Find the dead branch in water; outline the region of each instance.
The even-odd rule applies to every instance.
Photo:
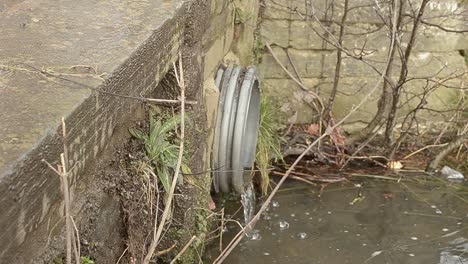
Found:
[[[465,132],[457,137],[442,149],[439,152],[431,161],[426,167],[426,171],[431,172],[433,172],[437,168],[439,164],[442,160],[446,156],[453,150],[457,148],[466,142],[468,142],[468,131],[465,131]]]
[[[325,132],[308,146],[304,151],[295,161],[280,180],[263,204],[262,206],[249,223],[247,223],[245,227],[240,230],[233,239],[218,257],[214,260],[213,264],[218,264],[222,263],[237,245],[238,245],[246,231],[251,229],[260,218],[261,214],[267,209],[272,199],[297,165],[308,152],[323,139],[328,136],[337,128],[360,108],[370,97],[376,91],[383,80],[386,77],[382,74],[377,82],[373,88],[356,106],[351,109],[349,113],[338,122],[331,127],[328,127]],[[385,67],[387,70],[390,65],[390,57],[387,57],[387,61]],[[391,42],[393,43],[395,40],[395,34],[392,34]]]

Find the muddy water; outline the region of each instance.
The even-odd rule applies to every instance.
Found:
[[[468,263],[468,197],[456,192],[455,188],[428,186],[424,184],[399,184],[373,180],[359,183],[348,183],[327,187],[321,197],[318,196],[318,189],[295,182],[287,182],[277,196],[264,217],[256,224],[257,233],[244,239],[225,262],[229,264],[246,263],[286,263],[290,264],[313,263],[443,263],[457,264]],[[206,263],[210,263],[219,253],[219,245],[212,245],[207,254]],[[237,231],[236,225],[230,224],[224,234],[224,245]],[[232,218],[242,221],[243,215],[236,215]]]

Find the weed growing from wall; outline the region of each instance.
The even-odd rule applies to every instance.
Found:
[[[138,129],[130,129],[130,133],[136,138],[140,140],[144,143],[145,151],[150,164],[148,164],[155,172],[164,189],[166,194],[169,192],[172,180],[173,171],[177,164],[179,148],[177,138],[174,134],[175,130],[180,123],[181,119],[178,115],[167,118],[156,118],[154,114],[150,111],[149,118],[149,129],[148,134]],[[182,173],[190,173],[190,170],[184,159],[184,161],[181,166]]]

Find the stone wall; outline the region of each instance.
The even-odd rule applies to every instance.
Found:
[[[227,0],[198,1],[174,1],[167,5],[137,3],[130,5],[116,0],[100,4],[107,6],[82,5],[79,9],[72,1],[66,1],[57,7],[53,1],[40,5],[25,6],[16,4],[0,5],[2,36],[9,35],[13,39],[22,39],[23,35],[36,37],[33,42],[46,47],[34,54],[30,49],[20,50],[23,46],[15,46],[14,41],[0,41],[0,63],[0,89],[0,94],[12,87],[18,87],[10,93],[2,94],[0,108],[2,112],[1,123],[24,124],[28,115],[35,118],[39,113],[33,109],[26,109],[22,115],[15,116],[15,108],[7,105],[6,96],[20,96],[19,91],[34,94],[33,87],[48,92],[47,97],[41,95],[23,100],[23,105],[33,99],[35,105],[44,106],[55,103],[61,107],[45,107],[40,113],[48,116],[50,122],[40,117],[22,132],[17,130],[16,136],[20,141],[30,138],[30,142],[19,148],[11,142],[6,133],[0,137],[0,205],[0,263],[36,263],[50,246],[49,242],[63,233],[63,203],[59,179],[41,160],[57,165],[63,148],[60,125],[60,117],[65,115],[68,133],[67,143],[70,171],[70,184],[74,205],[73,212],[80,213],[87,204],[87,190],[95,190],[99,175],[94,169],[97,163],[112,159],[112,152],[129,137],[128,128],[138,117],[137,110],[142,101],[134,99],[146,95],[164,95],[163,91],[157,91],[158,84],[178,58],[178,53],[182,52],[187,88],[187,99],[199,101],[198,111],[205,116],[206,123],[201,125],[211,134],[216,115],[218,92],[214,85],[213,74],[225,55],[231,50],[232,44],[250,46],[254,41],[242,43],[234,36],[235,6]],[[88,72],[82,75],[70,75],[73,81],[66,81],[45,73],[24,70],[21,63],[26,62],[41,67],[56,64],[63,65],[63,69],[77,65],[89,65],[93,60],[98,69],[107,73],[98,81],[85,77],[89,76]],[[101,214],[114,216],[118,204],[100,190],[96,190],[103,195],[92,203]],[[202,171],[208,170],[212,136],[199,143],[198,153],[202,153],[203,157],[196,166]],[[100,21],[109,17],[117,17],[117,22],[108,24],[115,28],[107,28]],[[89,27],[102,33],[82,39],[78,37],[87,34]],[[71,16],[62,17],[64,6],[66,12],[82,14],[82,18]],[[17,32],[18,21],[26,17],[23,31]],[[203,189],[210,189],[209,175],[205,175],[208,179]],[[34,137],[28,137],[30,131],[38,131]],[[110,232],[118,226],[104,226]],[[103,219],[109,223],[119,221],[111,219]],[[50,36],[43,36],[43,32],[52,32]],[[68,96],[69,101],[60,100]],[[53,22],[41,23],[49,19]]]
[[[307,87],[327,99],[332,87],[336,62],[337,49],[318,35],[325,36],[333,42],[337,41],[343,10],[343,0],[334,1],[333,7],[326,9],[332,1],[320,0],[297,1],[293,0],[265,0],[260,27],[260,36],[273,47],[273,51],[290,72],[296,77],[294,65],[300,78]],[[446,76],[453,73],[460,74],[466,70],[464,59],[460,51],[468,49],[468,33],[456,33],[446,32],[432,26],[422,25],[417,37],[417,42],[409,63],[409,77],[421,77],[437,75]],[[389,46],[388,31],[375,10],[375,0],[360,0],[358,1],[349,1],[350,10],[345,24],[345,34],[343,38],[343,47],[356,55],[362,50],[368,54],[365,59],[377,69],[383,70]],[[271,96],[283,113],[283,117],[287,118],[298,112],[297,123],[312,122],[313,109],[303,100],[304,96],[298,87],[281,68],[269,52],[265,49],[260,65],[260,69],[264,94]],[[349,56],[343,55],[339,93],[333,110],[336,117],[342,117],[368,93],[376,83],[378,73],[363,62]],[[427,8],[425,19],[433,23],[441,23],[445,28],[467,29],[461,20],[440,18],[457,13],[459,19],[466,15],[466,5],[451,1],[432,1]],[[457,93],[454,89],[440,88],[429,99],[430,106],[440,110],[450,108]],[[376,92],[349,121],[368,121],[375,112],[380,94]],[[414,92],[424,86],[424,81],[413,81],[406,84],[405,90]],[[409,38],[410,26],[406,26],[402,38],[403,44]],[[398,76],[401,63],[397,60],[393,67],[393,75]],[[454,80],[450,85],[461,86],[461,80]]]

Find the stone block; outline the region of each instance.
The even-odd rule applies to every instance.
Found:
[[[229,1],[227,0],[211,0],[211,14],[214,15],[218,15],[222,13],[225,8],[229,5]]]
[[[276,45],[285,48],[289,46],[289,37],[290,39],[289,30],[289,21],[285,20],[270,20],[266,19],[261,22],[260,29],[260,33],[263,38],[271,45]]]
[[[225,29],[225,35],[224,39],[225,39],[223,55],[228,53],[231,49],[232,44],[234,37],[234,27],[235,13],[234,9],[232,5],[229,5],[228,10],[229,10],[228,15],[226,18]]]
[[[415,49],[419,51],[433,51],[437,52],[442,51],[450,51],[463,50],[468,49],[468,34],[466,34],[447,32],[437,28],[425,25],[420,26],[420,32],[417,36],[416,42]],[[467,26],[457,25],[459,26],[451,27],[447,26],[447,28],[463,29],[467,30],[468,28]]]
[[[465,59],[459,52],[456,51],[452,52],[437,53],[433,52],[414,52],[410,59],[408,63],[409,72],[408,75],[414,77],[429,77],[437,75],[438,76],[447,76],[450,74],[460,74],[466,71]]]
[[[228,27],[229,27],[227,23],[229,23],[233,15],[233,11],[231,7],[223,9],[221,14],[212,17],[212,21],[209,25],[208,29],[204,33],[202,38],[202,42],[203,48],[205,52],[212,46],[217,39],[226,35],[226,31]]]
[[[242,64],[245,65],[256,64],[255,57],[253,50],[255,49],[256,41],[258,22],[259,18],[258,15],[249,15],[252,14],[258,14],[260,6],[259,0],[236,0],[234,3],[237,8],[241,9],[243,13],[248,14],[249,18],[244,23],[240,23],[235,25],[235,42],[232,49],[236,54],[239,58]]]
[[[297,70],[300,76],[304,78],[321,77],[329,77],[333,73],[335,56],[333,52],[323,51],[304,50],[288,49],[289,55]],[[260,75],[266,78],[288,78],[288,74],[280,67],[278,63],[271,54],[268,53],[263,56],[261,64],[259,66]],[[289,59],[286,53],[286,50],[279,47],[273,47],[273,52],[275,53],[279,60],[291,74],[295,75],[294,68]]]
[[[343,46],[347,49],[351,51],[355,54],[360,54],[361,50],[367,54],[379,52],[383,52],[387,51],[390,45],[390,38],[388,32],[384,26],[380,25],[365,23],[356,23],[351,25],[346,23],[343,40]]]
[[[207,80],[208,77],[214,73],[217,68],[219,64],[219,63],[224,56],[224,37],[219,37],[213,44],[204,55],[204,80]]]
[[[325,30],[323,26],[317,22],[293,20],[291,21],[290,34],[290,39],[289,46],[296,49],[333,49],[335,48],[322,39],[325,38],[329,35],[327,33],[328,29]]]
[[[297,113],[297,118],[294,123],[310,123],[316,114],[312,106],[302,99],[303,91],[290,79],[264,79],[261,83],[261,87],[263,96],[269,97],[273,103],[279,110],[277,113],[281,123],[283,124],[287,124],[289,119]]]
[[[291,11],[289,8],[291,1],[289,0],[266,0],[264,3],[265,8],[264,6],[263,18],[270,19],[282,19],[287,20],[291,19]]]

